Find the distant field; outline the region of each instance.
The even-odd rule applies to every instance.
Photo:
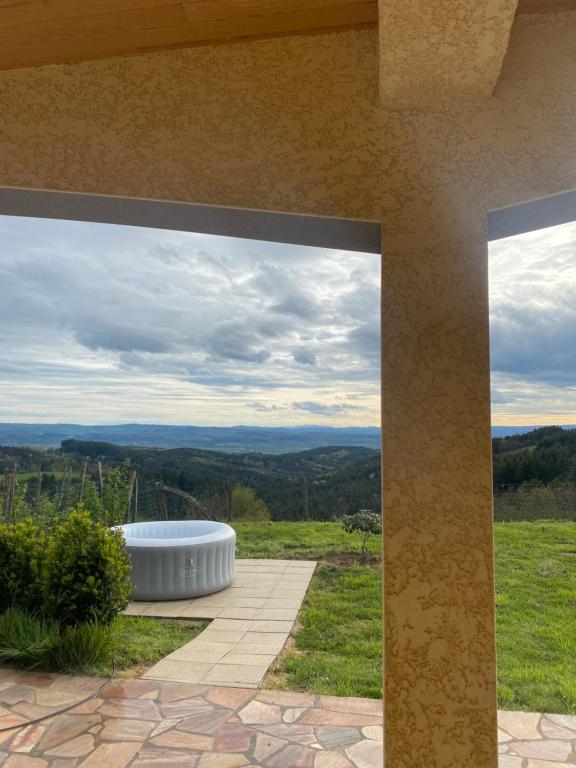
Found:
[[[499,698],[500,708],[576,714],[576,524],[546,521],[541,523],[495,523]],[[258,557],[326,559],[317,570],[300,614],[300,628],[296,633],[293,648],[276,666],[269,685],[290,690],[307,690],[319,693],[374,697],[381,696],[381,646],[380,573],[377,567],[350,564],[350,557],[340,557],[339,553],[350,550],[352,538],[335,523],[273,523],[265,525],[243,523],[237,526],[239,557]],[[375,553],[380,547],[376,538],[371,546]]]

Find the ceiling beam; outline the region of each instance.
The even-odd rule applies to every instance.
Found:
[[[491,97],[499,76],[503,59],[508,47],[510,34],[517,8],[517,0],[449,0],[434,2],[427,0],[379,0],[380,76],[380,94],[383,105],[393,110],[424,109],[457,103],[478,101]]]
[[[0,70],[119,56],[134,55],[157,50],[285,36],[337,31],[375,25],[378,20],[378,0],[0,0]],[[421,3],[426,8],[422,18],[416,18],[415,22],[432,21],[437,10],[445,8],[447,28],[455,30],[462,20],[466,40],[466,21],[475,22],[477,17],[474,7],[482,6],[482,2],[431,2]],[[542,13],[561,10],[576,10],[576,0],[519,0],[518,13]],[[401,9],[414,7],[414,0],[390,0],[385,6]],[[385,13],[381,26],[387,33],[390,22],[389,14]],[[500,9],[507,0],[502,0],[495,5]],[[472,12],[462,13],[463,6]]]
[[[520,0],[518,6],[518,14],[536,14],[576,10],[576,0]]]

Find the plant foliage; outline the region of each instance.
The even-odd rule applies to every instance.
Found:
[[[38,611],[42,603],[42,575],[45,557],[46,536],[32,520],[27,519],[22,522],[0,526],[0,613],[10,608],[18,608],[30,611]]]
[[[382,524],[381,515],[366,509],[363,509],[353,514],[344,516],[342,520],[342,524],[347,533],[353,533],[357,532],[361,534],[361,556],[364,561],[368,558],[369,552],[368,540],[371,535],[380,535],[382,532]]]
[[[45,608],[48,615],[64,625],[72,625],[92,621],[108,624],[128,603],[132,585],[129,580],[130,560],[125,550],[122,534],[94,521],[84,507],[80,506],[69,514],[68,518],[57,525],[48,549],[44,581],[45,595]]]

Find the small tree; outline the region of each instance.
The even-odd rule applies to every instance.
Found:
[[[270,512],[265,502],[256,495],[251,489],[241,486],[235,486],[232,491],[231,508],[232,506],[232,519],[242,521],[269,521],[271,517]]]
[[[382,532],[382,523],[380,514],[371,511],[366,509],[362,509],[355,513],[343,517],[342,522],[344,529],[349,533],[355,533],[357,532],[361,534],[361,558],[364,563],[368,559],[369,551],[368,543],[370,535],[380,535]]]
[[[110,526],[118,525],[124,522],[127,507],[129,491],[128,488],[128,477],[130,465],[130,461],[126,460],[119,466],[110,468],[106,474],[104,486],[104,493],[102,501],[103,513],[103,517],[102,521],[105,525]]]

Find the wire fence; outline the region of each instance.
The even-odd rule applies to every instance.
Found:
[[[124,473],[97,465],[90,468],[84,465],[80,471],[59,470],[54,472],[19,472],[6,468],[0,478],[0,521],[13,522],[31,517],[48,524],[66,516],[70,510],[81,504],[105,522],[115,524],[126,522],[183,519],[212,519],[219,510],[209,509],[198,499],[191,494],[164,484],[162,480],[138,478],[137,473],[127,469]]]
[[[529,482],[519,485],[502,485],[494,488],[494,520],[503,522],[547,520],[566,520],[576,522],[576,483],[568,482],[554,482],[546,485],[538,482]]]
[[[47,523],[64,516],[81,502],[91,509],[99,506],[113,518],[104,517],[105,521],[121,522],[184,519],[227,519],[226,499],[222,496],[211,499],[199,499],[191,494],[164,484],[162,480],[138,477],[136,473],[127,471],[121,476],[113,470],[96,465],[88,467],[83,465],[80,470],[65,469],[54,472],[16,472],[7,468],[0,477],[0,521],[16,521],[32,516]],[[494,520],[503,522],[547,520],[564,520],[576,522],[576,482],[555,482],[549,483],[527,482],[519,485],[499,485],[494,488]]]

